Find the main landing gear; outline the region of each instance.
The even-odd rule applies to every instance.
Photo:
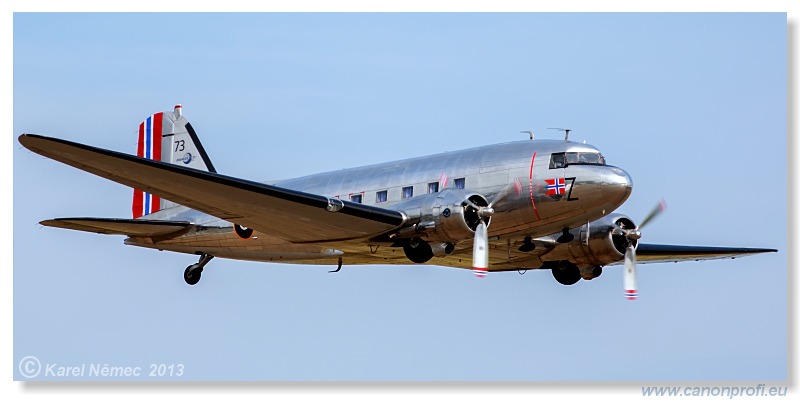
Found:
[[[205,265],[214,257],[208,254],[202,253],[198,263],[193,264],[189,266],[185,270],[184,275],[184,279],[186,283],[190,285],[194,285],[198,283],[201,277],[201,274]]]
[[[585,280],[591,280],[600,276],[603,272],[602,266],[587,267],[581,268],[569,261],[552,261],[546,263],[545,267],[549,267],[554,277],[560,284],[567,285],[573,285],[582,279]]]
[[[403,245],[404,252],[407,258],[414,263],[421,264],[427,262],[434,256],[432,249],[429,243],[418,238],[412,238]]]
[[[552,274],[558,283],[565,285],[572,285],[581,280],[581,273],[579,268],[573,263],[566,261],[560,261],[551,263],[551,270]]]

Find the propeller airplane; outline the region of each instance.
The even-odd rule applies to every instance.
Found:
[[[623,264],[625,298],[637,299],[636,267],[638,263],[667,262],[732,258],[777,250],[756,248],[657,245],[640,243],[643,228],[667,208],[663,199],[637,226],[630,217],[614,212],[632,193],[632,179],[623,169],[607,164],[599,150],[591,145],[569,141],[569,128],[564,140],[534,140],[530,130],[530,139],[311,175],[267,184],[218,174],[190,123],[186,119],[179,104],[172,111],[153,114],[140,123],[136,156],[35,134],[21,134],[18,142],[35,153],[133,188],[132,219],[79,217],[43,220],[41,225],[96,233],[125,235],[127,245],[199,255],[199,261],[185,268],[184,281],[191,286],[197,284],[206,265],[215,257],[255,261],[327,265],[360,264],[425,264],[470,269],[480,278],[492,272],[548,269],[559,283],[569,285],[601,276],[604,266]]]

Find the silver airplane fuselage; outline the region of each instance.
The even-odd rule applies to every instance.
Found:
[[[435,208],[450,199],[454,201],[473,196],[483,201],[481,205],[492,204],[493,211],[488,228],[491,239],[520,242],[527,237],[541,237],[577,227],[606,216],[619,207],[632,192],[631,177],[622,169],[605,164],[598,149],[587,144],[555,140],[526,140],[480,147],[312,175],[276,182],[275,186],[404,212],[408,224],[422,224],[433,215],[442,213]],[[187,253],[203,252],[220,257],[249,260],[326,264],[346,253],[355,256],[349,263],[379,263],[381,259],[396,257],[392,240],[398,234],[387,234],[388,238],[304,243],[291,243],[257,231],[245,238],[235,231],[234,223],[181,206],[176,206],[152,214],[147,218],[157,220],[178,220],[192,222],[196,226],[180,236],[162,240],[155,237],[129,237],[125,242],[130,245]],[[472,235],[452,240],[456,247],[471,247]],[[375,252],[379,246],[387,246],[379,253]],[[428,263],[436,265],[436,258]]]

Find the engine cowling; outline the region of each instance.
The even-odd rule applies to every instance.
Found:
[[[576,265],[583,270],[602,266],[623,260],[628,240],[619,230],[636,228],[636,224],[627,216],[620,214],[612,214],[601,219],[570,230],[570,233],[575,237],[569,242],[560,244],[555,242],[555,237],[551,236],[550,244],[555,244],[554,248],[546,254],[547,261],[568,261]]]
[[[476,208],[488,206],[488,201],[479,194],[466,192],[460,189],[447,189],[440,192],[416,197],[396,207],[404,212],[408,217],[419,221],[414,226],[406,228],[398,232],[398,237],[403,238],[418,237],[432,243],[455,243],[473,239],[475,230],[482,219],[489,226],[490,217],[480,217]]]

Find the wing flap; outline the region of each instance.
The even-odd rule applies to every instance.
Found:
[[[264,184],[151,160],[59,139],[24,133],[18,138],[21,144],[36,153],[124,185],[130,186],[211,215],[293,242],[318,242],[336,240],[356,239],[384,233],[399,227],[407,220],[401,212],[345,201],[337,201],[341,209],[334,213],[327,210],[330,200],[326,197]]]
[[[191,224],[187,222],[154,220],[141,220],[106,218],[82,218],[58,218],[39,222],[45,226],[103,234],[138,236],[158,236],[170,234],[183,230]]]

